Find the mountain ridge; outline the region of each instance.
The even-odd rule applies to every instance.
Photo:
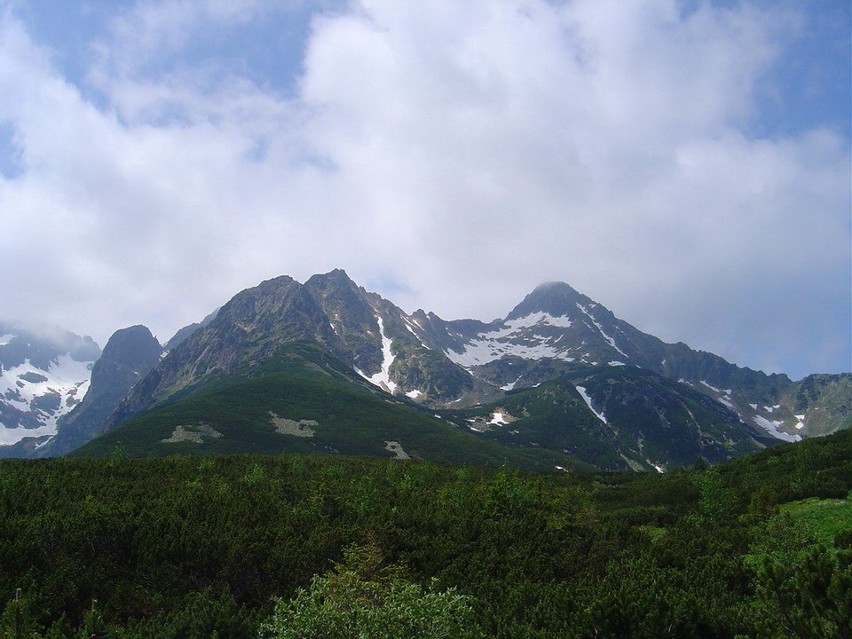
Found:
[[[411,314],[355,283],[342,268],[312,276],[303,284],[284,274],[242,291],[201,322],[181,329],[167,344],[172,348],[115,404],[100,424],[100,431],[108,432],[126,420],[190,396],[222,377],[240,371],[248,377],[263,369],[264,362],[298,344],[312,344],[358,376],[346,383],[366,384],[432,413],[485,407],[498,416],[500,405],[513,391],[532,391],[545,382],[561,379],[572,387],[563,392],[573,408],[542,432],[540,415],[520,418],[502,442],[507,445],[537,445],[534,436],[564,443],[569,421],[584,412],[592,421],[600,414],[618,415],[606,427],[619,433],[619,444],[605,456],[610,467],[619,457],[647,468],[690,462],[684,455],[707,455],[709,461],[737,454],[747,449],[756,449],[782,439],[793,440],[809,434],[822,434],[852,425],[852,374],[809,376],[798,383],[781,374],[770,375],[736,366],[713,354],[694,350],[682,343],[668,344],[639,330],[564,282],[545,282],[534,289],[503,318],[486,323],[479,320],[446,320],[420,309]],[[608,404],[613,396],[634,407],[632,420],[660,439],[672,422],[701,445],[685,447],[682,455],[658,441],[661,458],[653,459],[642,452],[648,445],[648,434],[630,423],[631,414]],[[453,423],[458,429],[481,423],[475,415]],[[705,407],[692,392],[708,398],[716,409]]]

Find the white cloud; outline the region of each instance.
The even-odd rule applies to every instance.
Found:
[[[365,286],[375,282],[410,310],[419,305],[447,317],[500,317],[540,280],[565,279],[639,327],[755,366],[774,365],[798,373],[848,360],[850,142],[828,128],[757,140],[751,125],[761,117],[756,93],[781,60],[802,19],[793,4],[763,9],[756,2],[725,9],[702,2],[690,14],[676,1],[546,3],[533,0],[450,2],[366,1],[315,16],[302,63],[290,94],[277,89],[234,48],[233,33],[248,33],[265,19],[287,19],[264,2],[205,2],[142,3],[116,16],[97,42],[87,87],[70,83],[9,11],[0,24],[0,95],[0,121],[12,121],[25,163],[24,175],[0,182],[0,267],[11,276],[2,288],[7,313],[35,312],[102,340],[120,326],[144,322],[164,339],[247,285],[284,272],[299,279],[340,265]]]

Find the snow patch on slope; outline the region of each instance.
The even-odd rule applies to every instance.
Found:
[[[390,380],[389,370],[395,358],[392,352],[392,340],[385,334],[383,322],[382,318],[377,315],[376,317],[382,342],[382,353],[383,357],[380,371],[373,375],[369,376],[357,368],[355,369],[357,373],[373,384],[393,394],[396,390],[397,384]]]
[[[733,390],[731,389],[720,389],[711,385],[706,380],[701,380],[700,383],[714,392],[720,395],[716,399],[731,410],[736,410],[731,397]]]
[[[26,438],[52,436],[56,434],[56,430],[55,423],[50,423],[39,427],[30,429],[21,427],[15,428],[4,428],[0,429],[0,445],[6,446],[13,445]]]
[[[700,380],[701,385],[702,384],[713,391],[720,394],[724,394],[725,392],[723,390],[713,386],[711,384],[704,380]]]
[[[588,394],[586,388],[581,386],[576,386],[577,390],[583,399],[586,403],[588,407],[598,418],[601,421],[605,424],[608,424],[605,414],[603,412],[599,412],[593,407],[591,398]]]
[[[419,344],[423,347],[428,350],[432,350],[423,340],[422,338],[415,329],[416,328],[422,331],[423,329],[415,319],[411,319],[403,315],[403,323],[405,327],[417,340]]]
[[[497,410],[492,414],[491,418],[487,423],[494,425],[507,425],[509,422],[504,414],[501,410]]]
[[[508,391],[509,391],[513,390],[516,385],[520,380],[523,376],[523,374],[516,379],[512,382],[501,387],[501,390]]]
[[[722,404],[729,408],[735,411],[735,407],[731,400],[730,396],[726,395],[719,398],[718,399]]]
[[[801,436],[797,434],[792,435],[779,430],[779,428],[784,422],[779,420],[771,421],[763,416],[756,415],[754,418],[755,422],[772,436],[785,441],[792,442],[801,441]]]
[[[619,348],[612,337],[605,332],[602,326],[591,314],[587,309],[587,308],[579,303],[575,304],[592,322],[598,330],[602,337],[616,350],[625,357],[629,358],[627,354]]]
[[[571,326],[572,322],[567,316],[553,316],[544,312],[536,312],[523,317],[507,320],[502,327],[495,330],[480,333],[466,344],[460,352],[449,348],[444,352],[450,360],[463,367],[467,368],[488,363],[509,355],[527,359],[559,358],[569,362],[575,360],[554,345],[562,336],[546,336],[535,333],[529,334],[531,329],[538,327],[553,327],[566,328]]]

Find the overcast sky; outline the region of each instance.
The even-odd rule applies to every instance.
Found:
[[[357,2],[280,0],[0,1],[0,316],[25,322],[51,322],[96,339],[102,346],[115,329],[142,322],[164,342],[181,326],[200,319],[240,290],[283,273],[304,281],[312,274],[343,267],[355,281],[411,311],[421,306],[447,319],[504,317],[537,283],[562,279],[647,333],[719,354],[734,363],[798,378],[812,372],[849,372],[852,292],[852,168],[850,164],[850,3],[846,0],[737,1],[663,0],[368,0]]]

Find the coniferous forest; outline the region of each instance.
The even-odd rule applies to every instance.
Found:
[[[109,459],[7,460],[0,465],[0,638],[136,638],[141,639],[371,637],[572,638],[597,637],[840,638],[852,636],[852,430],[831,436],[782,445],[724,465],[694,467],[665,473],[536,473],[500,468],[331,456],[186,456],[128,459],[118,451]]]

